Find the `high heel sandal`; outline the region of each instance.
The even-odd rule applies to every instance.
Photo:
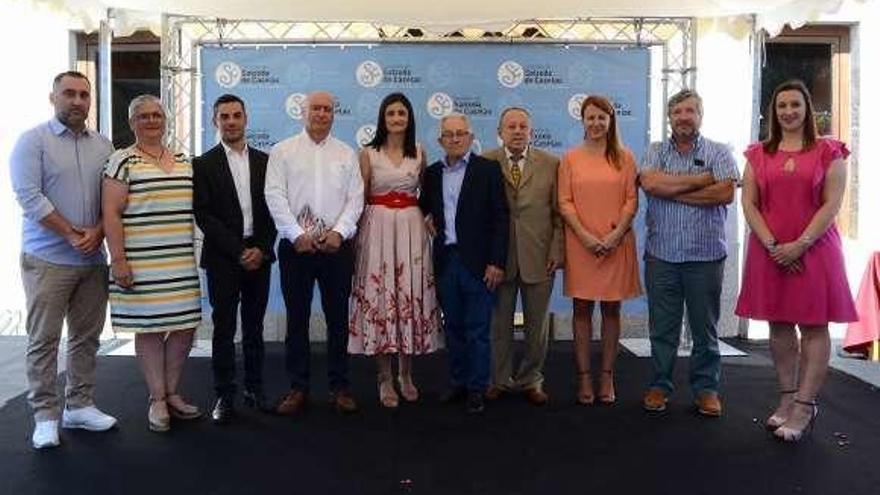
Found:
[[[168,408],[169,415],[175,419],[188,420],[198,419],[202,416],[202,412],[196,406],[186,403],[179,394],[172,394],[167,396],[166,401]]]
[[[776,430],[784,424],[787,418],[774,414],[766,419],[764,425],[766,430],[771,432]],[[792,389],[790,390],[782,390],[778,393],[781,395],[796,394],[798,389]]]
[[[390,374],[386,375],[379,374],[378,379],[378,388],[380,404],[384,407],[389,408],[394,408],[398,407],[399,399]]]
[[[806,401],[795,399],[795,404],[810,407],[810,416],[808,422],[799,430],[782,425],[774,431],[775,437],[779,440],[792,443],[800,441],[806,435],[811,435],[815,425],[819,411],[817,402],[816,400]]]
[[[602,370],[600,378],[600,389],[599,400],[602,404],[609,405],[614,404],[616,400],[613,374],[613,370]]]
[[[592,382],[591,375],[589,372],[578,372],[577,374],[579,381],[578,390],[576,398],[578,404],[583,405],[593,405],[595,398]]]
[[[399,374],[397,378],[400,389],[401,396],[408,402],[416,402],[419,397],[419,392],[417,388],[414,384],[410,375],[404,376]]]
[[[165,397],[159,398],[150,397],[148,404],[148,425],[150,430],[154,432],[167,432],[170,428],[170,418]],[[164,414],[160,414],[158,410],[163,404],[166,410]]]

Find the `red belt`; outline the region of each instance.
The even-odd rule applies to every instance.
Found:
[[[391,208],[397,209],[409,207],[418,206],[418,200],[415,196],[405,193],[393,191],[386,194],[369,196],[366,202],[370,205],[379,205]]]

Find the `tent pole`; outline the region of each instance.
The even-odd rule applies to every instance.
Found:
[[[99,92],[99,132],[112,141],[112,117],[113,113],[112,108],[112,44],[113,36],[112,21],[115,16],[113,9],[107,9],[107,17],[100,22],[99,31],[98,84]]]

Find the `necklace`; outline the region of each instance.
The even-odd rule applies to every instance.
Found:
[[[136,148],[142,153],[153,160],[158,164],[161,164],[162,160],[165,155],[166,149],[163,145],[161,152],[158,156],[151,153],[147,151],[139,145],[136,145]]]

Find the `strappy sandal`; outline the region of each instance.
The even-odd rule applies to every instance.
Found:
[[[767,431],[774,431],[783,425],[787,419],[787,418],[781,416],[776,414],[773,414],[765,420],[764,426]],[[778,394],[783,395],[796,394],[798,390],[796,389],[791,389],[789,390],[781,390]]]
[[[593,405],[595,398],[591,376],[590,372],[578,372],[577,375],[579,381],[576,399],[577,403],[581,405]]]
[[[378,379],[378,390],[380,403],[383,407],[390,408],[397,408],[399,403],[399,398],[395,388],[390,374],[386,375],[379,374]]]
[[[599,400],[602,404],[609,405],[614,404],[616,400],[613,374],[613,370],[602,370],[600,380],[600,389]]]
[[[166,432],[170,430],[170,418],[167,405],[166,398],[162,397],[158,398],[150,397],[148,404],[148,425],[150,430],[154,432]],[[163,404],[166,410],[164,414],[160,414],[158,410]]]
[[[416,402],[419,397],[419,392],[417,388],[414,384],[411,376],[397,375],[398,383],[400,387],[400,392],[405,401],[410,402]]]

